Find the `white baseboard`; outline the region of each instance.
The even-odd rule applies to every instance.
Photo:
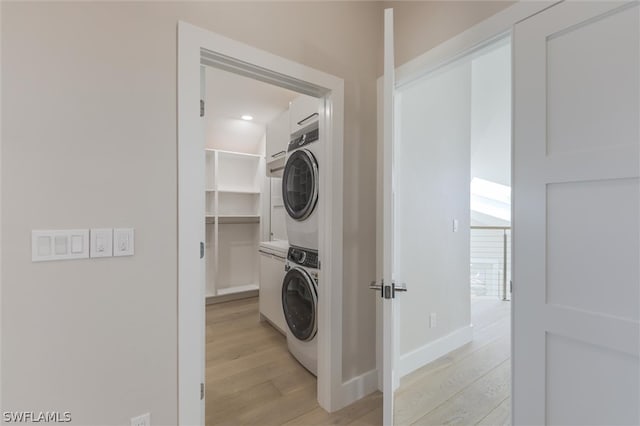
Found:
[[[406,354],[400,356],[398,367],[400,378],[443,356],[456,349],[472,341],[473,337],[473,326],[469,325],[456,330],[451,333],[425,345]]]
[[[362,398],[378,390],[378,369],[373,369],[369,371],[353,378],[342,384],[340,405],[335,411],[353,403]]]

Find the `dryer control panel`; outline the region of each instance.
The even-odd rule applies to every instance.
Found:
[[[291,135],[290,141],[288,145],[288,150],[289,152],[316,141],[319,139],[319,133],[318,120],[302,129],[299,130]]]
[[[295,247],[290,247],[288,251],[288,260],[302,266],[310,268],[319,269],[318,251],[314,250],[307,249]]]

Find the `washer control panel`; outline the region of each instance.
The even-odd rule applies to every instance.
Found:
[[[295,247],[290,247],[288,251],[288,260],[297,264],[303,266],[316,269],[319,269],[318,251],[314,250],[306,249]]]

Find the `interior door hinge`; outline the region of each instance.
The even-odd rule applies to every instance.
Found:
[[[200,386],[200,399],[202,400],[204,399],[205,387],[204,383],[201,383]]]
[[[201,99],[200,102],[200,117],[204,117],[205,113],[205,101]]]
[[[200,259],[204,258],[205,252],[205,246],[204,242],[200,242]]]

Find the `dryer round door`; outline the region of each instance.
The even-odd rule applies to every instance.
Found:
[[[282,183],[282,193],[284,206],[291,218],[301,221],[307,218],[313,211],[316,205],[318,197],[318,167],[317,162],[313,154],[308,149],[300,149],[295,151],[288,157],[283,174]]]
[[[317,292],[315,283],[309,274],[301,268],[294,267],[287,272],[283,281],[282,292],[282,302],[285,319],[290,330],[296,338],[302,341],[307,341],[313,339],[317,331]]]

